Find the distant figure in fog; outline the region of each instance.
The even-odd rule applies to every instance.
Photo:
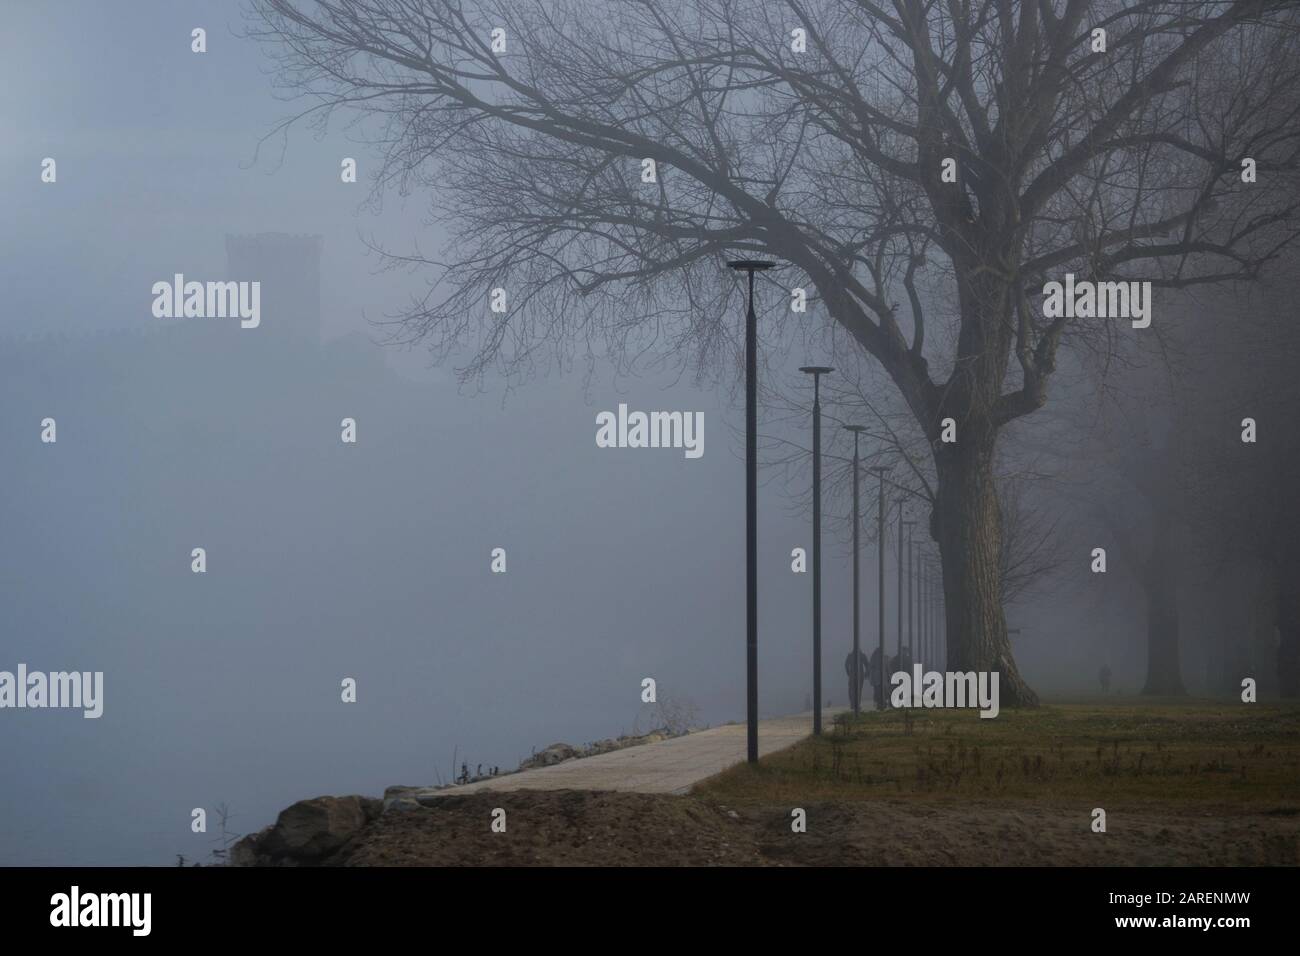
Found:
[[[849,690],[849,706],[854,710],[860,709],[859,703],[862,686],[862,682],[869,678],[869,662],[864,652],[858,651],[859,664],[858,679],[855,687],[854,672],[854,654],[851,650],[846,658],[845,667]]]
[[[912,658],[907,648],[902,648],[893,660],[894,666],[888,675],[887,673],[887,679],[894,673],[900,672],[905,672],[911,675],[913,664]]]
[[[905,648],[897,654],[886,659],[885,683],[884,688],[886,692],[892,687],[892,675],[901,671],[910,673],[912,668],[912,659]],[[870,658],[868,679],[872,682],[874,702],[878,708],[882,707],[883,698],[879,672],[880,652],[877,647]]]
[[[1110,693],[1110,687],[1112,672],[1108,665],[1103,664],[1099,672],[1099,681],[1104,695]]]

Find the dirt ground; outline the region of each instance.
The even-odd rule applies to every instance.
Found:
[[[886,800],[807,803],[807,833],[791,832],[791,807],[725,807],[702,797],[577,791],[519,791],[446,797],[436,808],[384,814],[329,863],[353,866],[585,866],[1019,865],[1247,866],[1300,864],[1300,820],[1294,807],[1243,808],[1141,804],[1141,808],[1107,807],[1107,833],[1091,832],[1091,807],[1080,805],[1008,805],[973,801],[926,803]],[[506,833],[493,833],[489,826],[496,806],[506,810]]]

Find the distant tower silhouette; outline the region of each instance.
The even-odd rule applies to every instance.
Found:
[[[300,347],[318,347],[321,341],[321,236],[300,236],[281,233],[261,233],[253,236],[226,236],[227,279],[237,281],[260,281],[260,330],[274,340]]]

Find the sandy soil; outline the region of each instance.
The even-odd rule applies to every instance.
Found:
[[[356,866],[705,865],[965,865],[1300,865],[1300,818],[1293,807],[1255,813],[1224,807],[1108,807],[1108,833],[1090,832],[1091,807],[924,803],[897,801],[807,804],[807,833],[791,833],[789,807],[726,808],[698,797],[577,791],[519,791],[446,797],[436,808],[386,814],[370,825],[331,864]],[[506,809],[507,833],[490,832],[491,812],[496,806]]]

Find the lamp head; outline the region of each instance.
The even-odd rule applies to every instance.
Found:
[[[799,371],[810,374],[817,375],[833,372],[835,370],[831,367],[819,366],[805,366],[799,368]]]
[[[749,272],[763,271],[774,267],[776,263],[772,262],[759,260],[734,260],[727,263],[728,267],[740,271],[751,271]]]

